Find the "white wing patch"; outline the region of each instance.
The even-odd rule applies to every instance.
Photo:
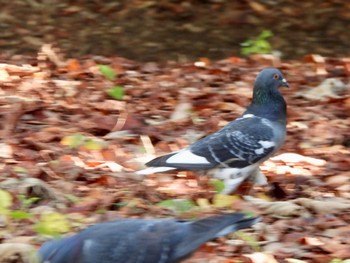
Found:
[[[136,174],[141,175],[146,175],[155,173],[164,172],[172,170],[173,170],[177,169],[173,167],[150,167],[148,168],[147,168],[143,170],[137,171]]]
[[[246,118],[250,118],[257,117],[255,115],[251,114],[244,114],[244,115],[237,119],[235,120],[238,120]]]
[[[259,148],[254,151],[255,153],[255,154],[259,155],[264,153],[265,149],[267,149],[275,146],[275,143],[272,141],[265,141],[261,140],[257,142],[260,144],[261,144],[262,148]]]
[[[172,156],[166,160],[166,163],[171,164],[210,164],[210,163],[206,158],[192,153],[190,150],[187,149],[185,150],[180,151]]]
[[[259,148],[254,151],[255,153],[255,154],[259,155],[264,153],[264,148]]]
[[[266,148],[270,148],[275,146],[275,142],[271,141],[265,141],[261,140],[257,142],[262,145],[262,147],[266,149]]]

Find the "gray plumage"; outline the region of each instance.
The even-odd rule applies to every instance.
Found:
[[[266,68],[259,73],[254,84],[253,98],[251,103],[241,117],[231,122],[222,129],[215,133],[195,142],[185,149],[156,158],[145,164],[150,167],[136,173],[144,175],[159,172],[163,172],[173,170],[206,170],[210,175],[225,181],[225,186],[224,193],[230,193],[245,179],[250,178],[257,183],[262,184],[266,183],[266,179],[259,169],[259,165],[266,160],[280,148],[285,140],[286,132],[286,103],[279,91],[279,87],[288,87],[288,84],[279,70],[275,68]]]
[[[233,213],[231,214],[219,215],[193,221],[184,221],[172,219],[145,220],[139,219],[123,219],[95,225],[86,229],[79,233],[70,237],[49,241],[42,246],[39,251],[39,255],[41,259],[41,263],[153,263],[173,263],[178,262],[187,257],[196,250],[204,243],[217,237],[223,236],[240,229],[247,228],[259,221],[259,218],[245,218],[245,215],[241,213]]]

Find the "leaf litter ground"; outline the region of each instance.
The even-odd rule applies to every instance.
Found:
[[[271,56],[256,56],[246,59],[233,57],[217,62],[201,59],[194,63],[139,63],[121,58],[111,58],[92,56],[81,59],[67,59],[50,46],[44,46],[37,57],[14,56],[2,59],[0,66],[2,141],[0,145],[1,170],[0,185],[2,241],[0,250],[8,253],[0,256],[1,262],[29,262],[27,244],[38,248],[48,234],[73,233],[91,224],[123,217],[152,218],[177,217],[190,219],[230,211],[245,211],[262,216],[263,220],[252,229],[207,243],[186,262],[332,262],[338,262],[350,258],[350,182],[350,103],[349,90],[350,60],[346,58],[326,58],[315,55],[306,56],[304,60],[283,62]],[[143,168],[143,163],[155,156],[179,149],[204,136],[214,132],[240,115],[250,100],[255,76],[264,66],[277,66],[283,71],[291,87],[282,91],[288,103],[288,135],[286,143],[277,155],[262,165],[262,170],[268,177],[270,185],[265,187],[253,186],[248,182],[230,196],[220,195],[214,191],[221,186],[193,173],[164,174],[148,176],[142,181],[133,171]],[[101,65],[108,65],[115,74],[114,78],[101,74]],[[118,98],[109,91],[118,86]]]

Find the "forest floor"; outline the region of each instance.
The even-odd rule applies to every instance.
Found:
[[[38,248],[50,235],[73,233],[91,224],[123,217],[152,218],[176,217],[189,219],[231,211],[242,211],[261,216],[263,220],[252,229],[207,243],[186,262],[290,262],[340,262],[350,258],[350,88],[350,59],[331,58],[314,55],[307,56],[301,61],[283,61],[271,56],[256,56],[246,59],[231,57],[220,61],[200,60],[194,63],[141,63],[118,57],[87,56],[83,59],[69,59],[49,45],[44,45],[36,57],[17,55],[0,59],[0,94],[1,133],[0,154],[0,201],[1,237],[0,252],[0,262],[28,262],[28,246]],[[150,175],[142,180],[135,173],[148,160],[156,156],[179,149],[204,136],[214,132],[239,116],[251,99],[253,82],[258,72],[265,66],[279,67],[290,84],[290,88],[281,90],[288,104],[288,135],[284,146],[274,157],[264,163],[261,168],[271,184],[263,187],[254,186],[248,182],[230,195],[223,195],[214,190],[221,185],[195,173],[187,173]],[[9,251],[8,244],[15,244]]]

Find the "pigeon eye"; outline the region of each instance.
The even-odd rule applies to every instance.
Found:
[[[276,79],[280,78],[279,77],[279,75],[278,74],[274,74],[273,78]]]

